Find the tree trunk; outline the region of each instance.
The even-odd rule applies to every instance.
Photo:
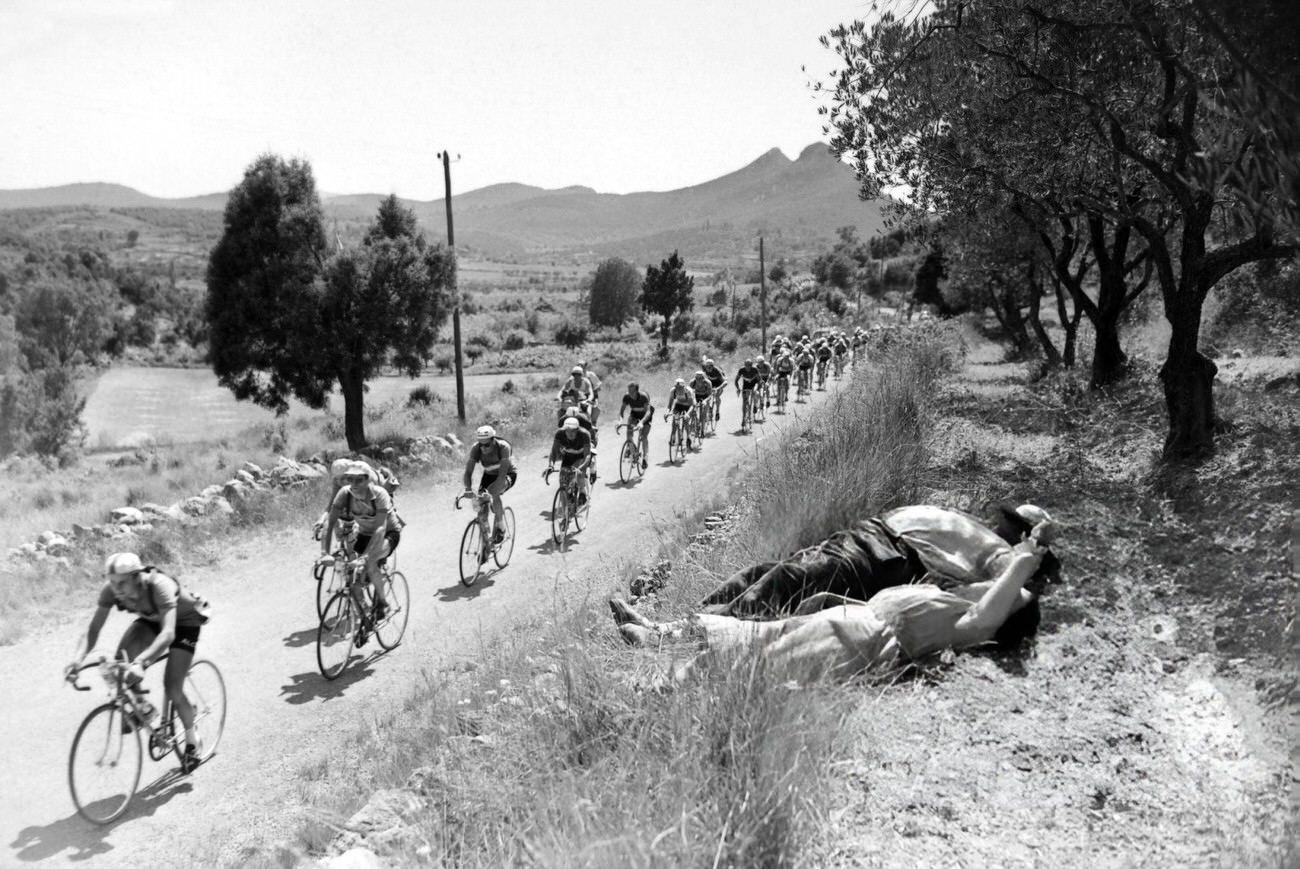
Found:
[[[1040,312],[1042,293],[1042,284],[1037,278],[1036,267],[1031,263],[1028,270],[1029,292],[1030,296],[1029,301],[1028,321],[1043,350],[1047,368],[1056,368],[1062,365],[1062,356],[1053,343],[1041,321]]]
[[[1126,372],[1127,358],[1121,347],[1118,326],[1118,316],[1101,316],[1094,321],[1095,337],[1095,344],[1091,370],[1090,388],[1097,389],[1102,388],[1120,380]]]
[[[364,381],[352,372],[338,376],[344,403],[345,436],[349,450],[355,452],[367,446],[364,428]]]
[[[666,355],[668,344],[670,328],[670,318],[666,315],[660,328],[661,346],[661,354]]]
[[[1216,420],[1213,385],[1217,370],[1216,364],[1198,351],[1198,341],[1202,304],[1196,293],[1188,291],[1166,300],[1166,317],[1172,326],[1168,354],[1160,372],[1164,389],[1169,425],[1162,456],[1167,462],[1201,458],[1213,452],[1213,437]]]

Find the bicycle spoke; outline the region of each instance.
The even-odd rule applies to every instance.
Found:
[[[69,757],[69,784],[74,803],[79,813],[92,823],[101,824],[111,823],[125,813],[137,789],[143,760],[143,751],[139,729],[132,728],[130,733],[123,733],[123,712],[116,704],[110,703],[94,709],[83,721],[74,738]]]
[[[493,556],[498,567],[503,568],[508,565],[513,551],[516,530],[513,510],[509,507],[505,507],[503,511],[503,517],[501,521],[501,527],[504,533],[502,540],[494,549]]]
[[[400,643],[407,627],[410,613],[409,587],[406,578],[401,572],[394,571],[385,574],[383,578],[387,613],[384,619],[377,622],[374,629],[376,638],[380,646],[388,651]]]
[[[206,761],[214,754],[222,736],[226,714],[226,695],[223,677],[213,662],[204,659],[200,659],[193,662],[185,683],[185,693],[194,710],[194,725],[202,746],[200,762]],[[176,722],[178,741],[183,751],[184,740],[178,717]]]
[[[335,679],[343,672],[350,660],[354,650],[353,642],[357,619],[354,613],[354,606],[346,589],[337,593],[327,604],[318,629],[317,648],[318,665],[325,678],[329,680]]]

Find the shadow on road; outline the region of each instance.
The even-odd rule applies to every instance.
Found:
[[[291,648],[295,648],[309,645],[315,643],[317,636],[319,625],[297,631],[285,637],[283,641],[285,646]]]
[[[485,567],[485,572],[481,574],[472,586],[467,587],[458,582],[436,591],[437,600],[441,602],[452,602],[475,599],[486,589],[495,586],[495,578],[503,569],[494,567]]]
[[[362,655],[358,650],[353,655],[346,670],[334,681],[327,680],[316,670],[291,676],[291,682],[281,687],[280,696],[290,705],[298,705],[316,700],[328,701],[343,696],[349,687],[374,674],[373,661],[382,655],[382,651],[373,652],[358,663]]]
[[[552,538],[548,536],[542,543],[532,545],[527,547],[528,550],[542,555],[546,555],[561,552],[560,547],[556,544]],[[566,550],[572,549],[575,545],[580,545],[580,538],[571,533],[567,541]]]
[[[151,815],[177,795],[193,790],[190,778],[173,767],[138,791],[125,815],[115,823],[105,826],[93,825],[75,813],[43,826],[30,826],[21,830],[10,846],[18,860],[29,862],[45,860],[67,851],[67,859],[74,861],[87,860],[112,851],[114,847],[107,839],[118,825]]]

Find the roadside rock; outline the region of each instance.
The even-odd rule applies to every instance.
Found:
[[[116,524],[123,524],[127,525],[136,524],[144,521],[144,514],[140,509],[128,506],[113,509],[110,514],[110,520]]]

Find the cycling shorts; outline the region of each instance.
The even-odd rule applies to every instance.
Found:
[[[687,413],[692,409],[693,405],[685,404],[675,404],[672,408],[671,413],[675,415]]]
[[[632,428],[639,424],[647,431],[651,428],[652,422],[652,416],[643,412],[639,413],[635,412],[630,412],[628,417],[627,428]]]
[[[385,531],[384,538],[389,544],[389,554],[391,555],[397,548],[400,541],[400,531],[391,527]],[[373,535],[358,534],[354,546],[354,551],[359,555],[363,555]],[[387,555],[379,559],[379,564],[383,564],[386,561]]]
[[[191,653],[195,653],[201,629],[199,625],[176,625],[174,636],[169,648]],[[156,638],[161,631],[160,623],[141,618],[135,620],[134,625],[148,634],[147,639],[149,643]]]
[[[496,470],[491,472],[485,472],[480,479],[479,490],[491,490],[493,486],[497,483],[500,477],[500,471]],[[506,476],[506,485],[497,494],[502,494],[512,488],[517,479],[517,471],[511,470]]]

